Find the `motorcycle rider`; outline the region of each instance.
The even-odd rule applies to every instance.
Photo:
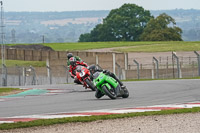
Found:
[[[69,60],[70,65],[69,66],[69,71],[72,79],[73,78],[74,79],[74,83],[81,84],[79,80],[77,79],[76,74],[76,67],[79,65],[87,67],[87,64],[85,62],[81,61],[82,62],[78,61],[77,61],[75,57],[71,57]]]
[[[123,88],[123,90],[126,89],[126,85],[125,87],[122,82],[116,77],[116,75],[108,70],[98,69],[99,68],[95,65],[91,65],[89,68],[90,71],[92,75],[96,72],[102,72],[107,75],[111,76],[113,78],[120,84],[122,90]],[[101,98],[104,94],[103,95],[99,89],[97,89],[95,95],[96,98]]]
[[[82,59],[78,56],[73,56],[73,54],[71,53],[67,53],[67,64],[68,68],[70,65],[70,61],[68,60],[72,57],[75,57],[76,61],[82,62]]]

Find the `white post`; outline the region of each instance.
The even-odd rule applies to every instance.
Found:
[[[23,75],[22,73],[23,77],[23,84],[25,87],[26,83],[26,68],[23,67]]]
[[[113,55],[113,72],[115,75],[115,70],[116,64],[115,66],[116,61],[116,57],[114,52]]]
[[[122,69],[122,79],[125,80],[126,80],[126,70]]]
[[[125,53],[125,70],[128,70],[128,53]]]
[[[180,67],[180,77],[178,78],[182,78],[182,72]]]
[[[97,53],[96,56],[96,65],[99,64],[98,57]]]
[[[152,69],[152,79],[154,79],[154,69]]]

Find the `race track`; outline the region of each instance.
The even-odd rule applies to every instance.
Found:
[[[10,98],[0,99],[0,117],[8,117],[26,115],[31,115],[48,113],[69,112],[87,111],[105,109],[121,108],[160,105],[179,103],[184,103],[189,102],[200,101],[200,79],[184,80],[168,80],[146,81],[128,82],[124,82],[128,89],[130,94],[129,98],[125,99],[120,98],[115,100],[112,100],[106,96],[100,99],[95,99],[95,93],[89,90],[85,90],[81,85],[67,84],[52,85],[40,86],[27,86],[22,88],[48,89],[50,93],[34,96],[16,97]]]

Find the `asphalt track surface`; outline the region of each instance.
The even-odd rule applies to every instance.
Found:
[[[179,103],[184,103],[189,102],[200,101],[200,80],[196,79],[188,80],[185,79],[181,80],[166,80],[146,81],[128,82],[124,82],[128,89],[130,94],[129,98],[125,99],[121,98],[115,99],[117,100],[112,100],[106,96],[105,96],[100,99],[95,99],[95,92],[89,90],[85,90],[81,85],[67,84],[52,85],[38,86],[27,86],[22,88],[50,89],[57,89],[61,91],[56,94],[43,95],[35,96],[27,96],[4,101],[0,102],[0,117],[8,117],[26,115],[32,115],[50,113],[72,112],[97,110],[104,109],[108,109],[134,107],[139,107],[157,105],[161,105]]]

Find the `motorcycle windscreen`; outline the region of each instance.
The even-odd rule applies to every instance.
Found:
[[[94,80],[95,79],[99,76],[101,72],[95,72],[93,75]]]

